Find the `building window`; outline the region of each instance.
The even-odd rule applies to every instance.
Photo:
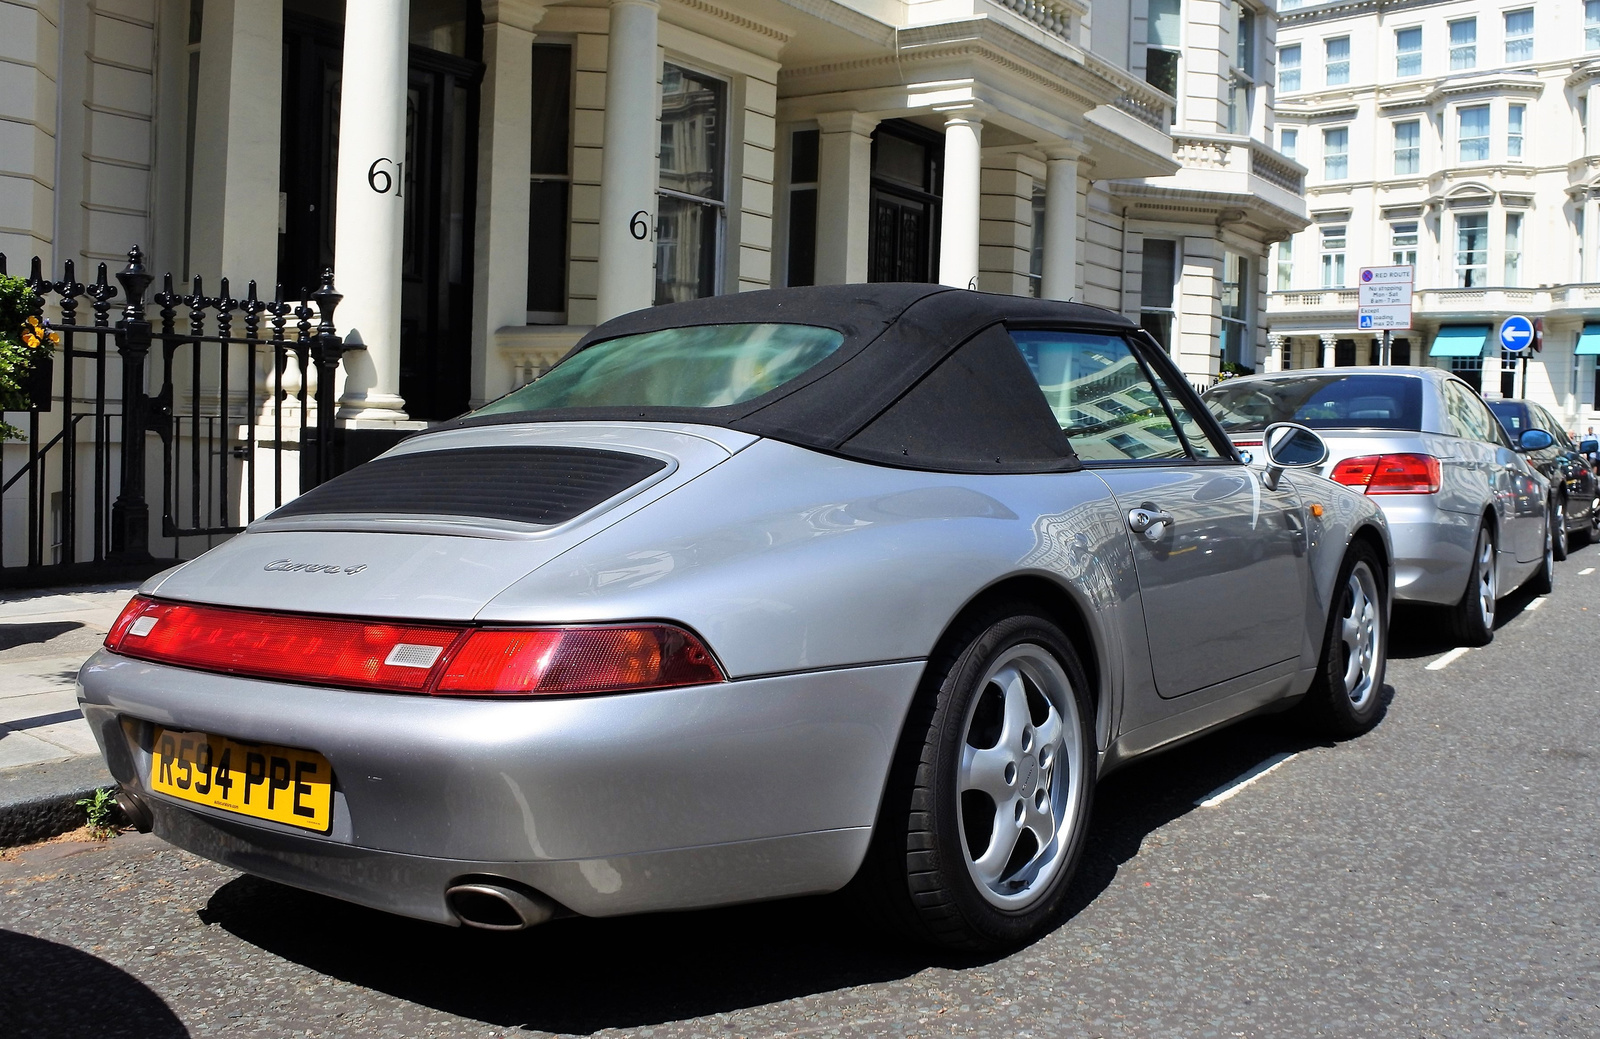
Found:
[[[1449,370],[1456,376],[1466,382],[1476,392],[1481,393],[1482,385],[1482,358],[1477,356],[1471,357],[1451,357]]]
[[[566,322],[567,296],[567,245],[570,191],[570,123],[572,116],[572,53],[569,45],[533,44],[532,92],[541,102],[532,106],[531,123],[529,225],[526,307],[528,323],[561,324]]]
[[[1586,269],[1584,253],[1585,223],[1584,209],[1581,204],[1574,208],[1574,227],[1576,235],[1576,268],[1574,280],[1581,283],[1584,279],[1584,273]],[[1599,360],[1596,365],[1600,365]]]
[[[1324,129],[1323,139],[1324,179],[1331,181],[1347,179],[1348,173],[1348,128]]]
[[[1286,157],[1292,159],[1296,158],[1298,130],[1291,128],[1281,128],[1280,133],[1280,152]]]
[[[1251,294],[1250,267],[1247,257],[1231,252],[1225,252],[1221,296],[1222,326],[1221,359],[1224,364],[1231,364],[1239,368],[1253,370],[1255,358],[1249,324]]]
[[[1348,36],[1325,40],[1325,85],[1332,86],[1348,84],[1350,76],[1350,40]]]
[[[1417,27],[1396,30],[1395,36],[1396,44],[1396,77],[1410,77],[1420,75],[1422,70],[1422,29]]]
[[[1286,291],[1292,288],[1293,274],[1293,238],[1277,242],[1275,281],[1277,291]]]
[[[1293,92],[1301,89],[1301,75],[1302,49],[1299,44],[1279,48],[1277,65],[1278,79],[1278,91],[1283,92]]]
[[[1487,279],[1488,221],[1486,213],[1456,215],[1455,281],[1458,287],[1472,288],[1485,286]]]
[[[1586,0],[1585,7],[1585,49],[1589,51],[1600,50],[1600,0]]]
[[[1148,7],[1148,39],[1146,55],[1146,81],[1175,98],[1178,93],[1179,59],[1182,43],[1182,19],[1181,0],[1150,0]]]
[[[1417,221],[1395,222],[1390,225],[1391,239],[1391,264],[1416,266],[1419,235]]]
[[[1520,286],[1521,241],[1523,222],[1523,215],[1519,213],[1507,213],[1505,219],[1504,256],[1504,286]]]
[[[807,286],[815,284],[816,245],[820,132],[815,129],[801,129],[790,135],[790,163],[788,201],[787,285],[792,286]]]
[[[1450,70],[1461,70],[1476,68],[1476,20],[1472,18],[1449,22],[1450,54]]]
[[[1524,129],[1526,106],[1522,104],[1512,104],[1508,107],[1507,158],[1521,158],[1523,154]]]
[[[1029,284],[1029,295],[1035,298],[1042,298],[1042,277],[1045,247],[1045,227],[1047,194],[1045,186],[1036,180],[1033,186],[1031,196],[1031,244],[1028,280]]]
[[[1500,393],[1503,398],[1512,398],[1516,396],[1516,376],[1519,364],[1523,357],[1523,353],[1506,351],[1502,350],[1500,362]]]
[[[1459,160],[1464,163],[1486,161],[1489,157],[1489,134],[1490,108],[1487,104],[1458,108],[1458,148]]]
[[[1412,120],[1394,124],[1394,173],[1398,175],[1415,174],[1420,171],[1420,121]]]
[[[1177,263],[1177,241],[1146,237],[1143,244],[1140,326],[1147,331],[1166,349],[1171,350]]]
[[[1323,227],[1321,234],[1321,283],[1323,288],[1343,288],[1345,284],[1345,267],[1346,227],[1342,225]]]
[[[715,295],[718,288],[726,205],[725,142],[727,84],[722,81],[669,63],[663,67],[659,170],[659,201],[656,256],[656,304],[664,304]]]
[[[1510,63],[1531,61],[1533,56],[1533,39],[1534,11],[1530,9],[1506,12],[1504,16],[1505,34],[1505,61]]]

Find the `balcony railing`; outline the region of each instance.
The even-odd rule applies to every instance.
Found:
[[[1240,135],[1175,133],[1173,137],[1175,157],[1185,168],[1223,171],[1257,178],[1269,185],[1298,196],[1303,194],[1305,169],[1282,156],[1265,143]],[[1241,185],[1240,190],[1254,192],[1254,187]]]
[[[996,5],[1010,10],[1038,26],[1065,39],[1071,40],[1072,18],[1076,11],[1074,6],[1057,0],[992,0]]]
[[[1417,290],[1413,297],[1413,312],[1425,314],[1506,314],[1521,311],[1543,311],[1547,309],[1600,308],[1600,284],[1571,284],[1549,287],[1512,287],[1502,286],[1429,288]],[[1271,292],[1268,298],[1268,309],[1279,314],[1295,311],[1353,311],[1359,306],[1359,292],[1355,289],[1309,289]]]

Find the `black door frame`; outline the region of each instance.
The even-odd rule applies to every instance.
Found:
[[[884,246],[879,240],[876,215],[878,199],[884,198],[903,204],[921,205],[927,214],[926,240],[923,244],[920,276],[908,280],[932,283],[937,280],[937,244],[940,240],[942,224],[942,188],[944,135],[904,120],[885,120],[873,132],[871,165],[868,276],[870,281],[879,280],[872,274],[880,268],[880,248]],[[923,190],[918,190],[902,182],[878,176],[879,136],[884,134],[908,140],[926,148]]]

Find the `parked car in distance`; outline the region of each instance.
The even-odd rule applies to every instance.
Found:
[[[1365,492],[1383,507],[1395,546],[1396,596],[1398,600],[1447,606],[1456,639],[1469,646],[1491,641],[1496,600],[1528,580],[1548,591],[1554,576],[1554,494],[1526,454],[1549,445],[1550,435],[1533,430],[1520,444],[1512,441],[1478,394],[1464,381],[1440,369],[1416,367],[1367,367],[1296,370],[1227,380],[1205,391],[1205,404],[1239,447],[1256,451],[1263,429],[1274,422],[1293,421],[1319,430],[1331,452],[1320,472],[1331,480]]]
[[[1485,402],[1514,442],[1528,429],[1540,429],[1550,434],[1554,441],[1547,447],[1526,452],[1526,457],[1544,474],[1557,498],[1557,514],[1565,519],[1554,530],[1554,553],[1557,560],[1566,559],[1569,534],[1578,537],[1581,543],[1590,543],[1600,534],[1600,484],[1597,480],[1595,463],[1572,440],[1562,424],[1543,406],[1533,401],[1517,399],[1499,399]]]
[[[919,285],[855,285],[734,294],[640,311],[600,325],[546,375],[467,417],[423,434],[300,497],[204,555],[146,583],[80,674],[80,703],[133,814],[174,844],[263,877],[438,923],[516,930],[561,915],[613,916],[829,892],[856,878],[916,937],[948,947],[994,949],[1039,937],[1063,911],[1101,773],[1246,715],[1298,705],[1330,734],[1356,735],[1380,715],[1391,586],[1387,526],[1373,499],[1300,472],[1327,454],[1316,432],[1280,425],[1254,467],[1244,464],[1164,351],[1122,315],[1086,306]]]

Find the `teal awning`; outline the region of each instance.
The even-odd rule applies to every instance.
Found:
[[[1429,357],[1477,357],[1482,356],[1490,329],[1485,325],[1457,325],[1442,327],[1435,338],[1429,353]]]
[[[1586,323],[1577,343],[1575,354],[1580,355],[1600,355],[1600,323]]]

